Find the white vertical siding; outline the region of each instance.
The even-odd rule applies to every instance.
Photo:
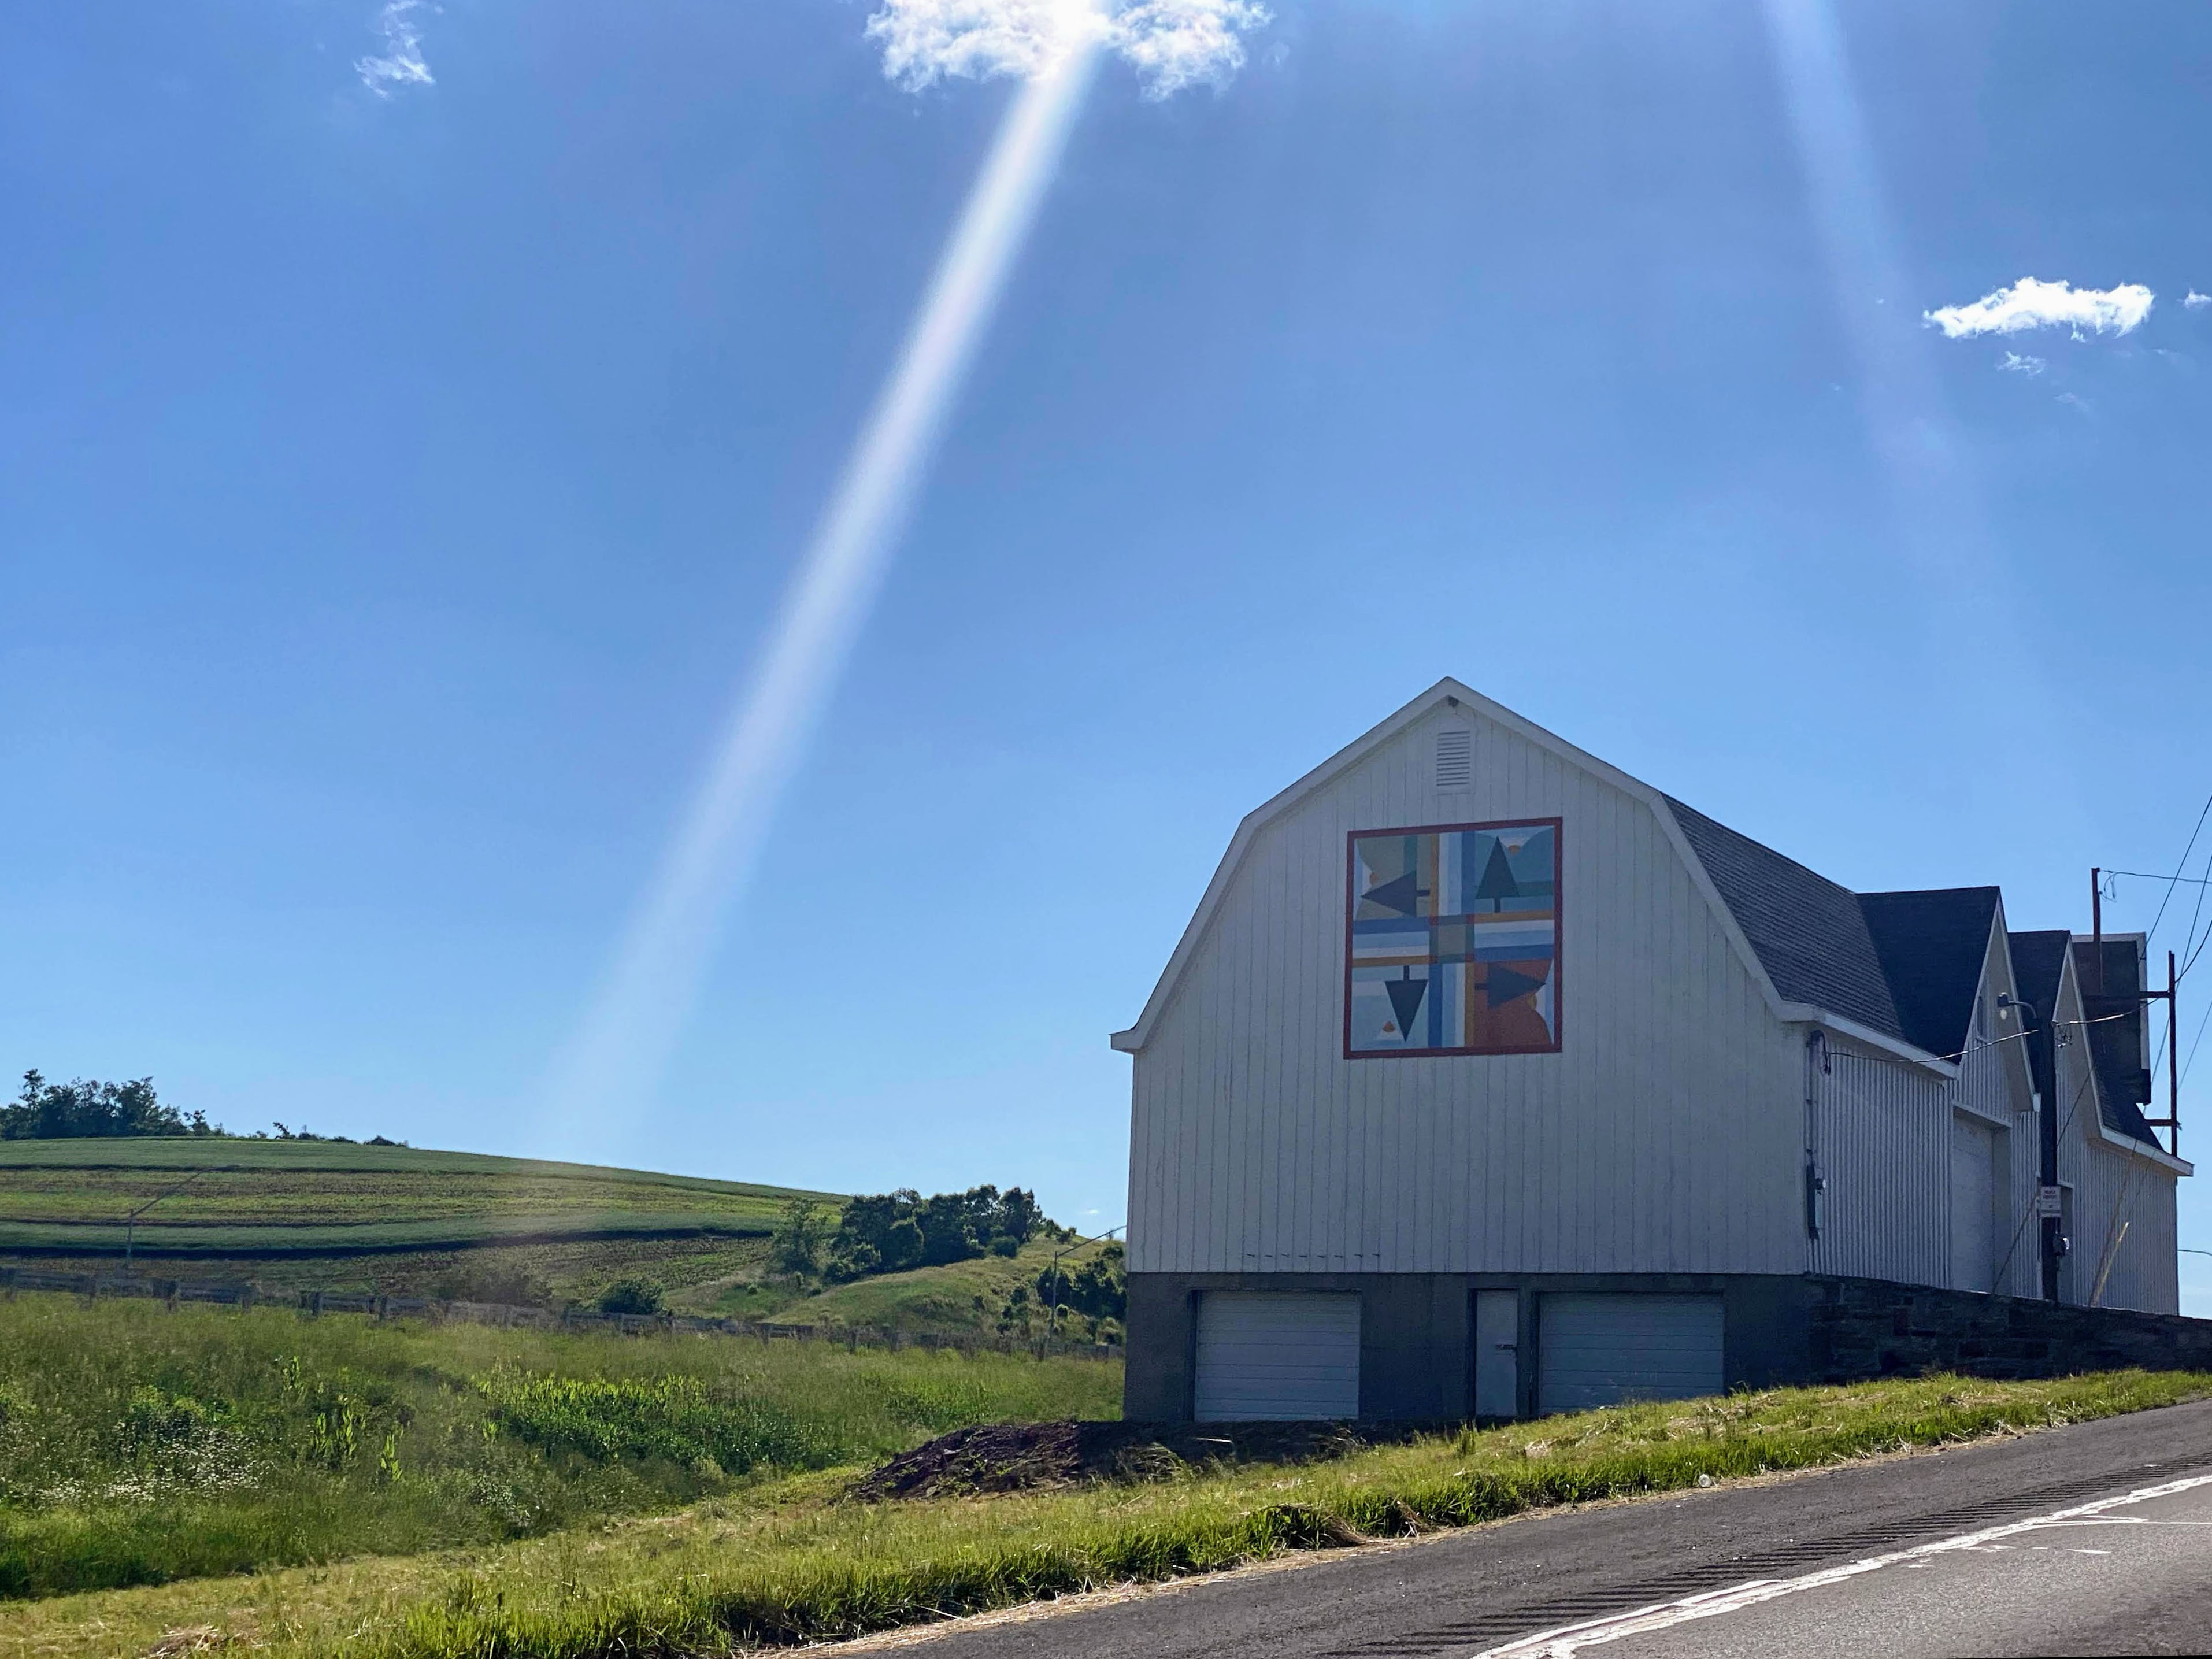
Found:
[[[2040,1245],[2034,1209],[2040,1174],[2039,1133],[2034,1113],[2033,1073],[2018,1014],[1999,1015],[1998,994],[2017,997],[2001,910],[1986,953],[1982,981],[1976,993],[1978,1013],[1971,1026],[1953,1096],[1957,1105],[1982,1120],[1996,1135],[1998,1192],[1997,1272],[1994,1285],[1959,1285],[1954,1287],[2024,1297],[2040,1296]]]
[[[1130,1263],[1136,1271],[1802,1271],[1805,1263],[1798,1170],[1802,1118],[1797,1038],[1778,1023],[1653,812],[1634,796],[1501,726],[1462,714],[1474,729],[1474,787],[1439,795],[1431,766],[1440,715],[1416,723],[1258,832],[1134,1066]],[[1356,830],[1553,817],[1562,818],[1559,1054],[1346,1060],[1342,1053],[1346,836]]]
[[[2063,975],[2057,1016],[2063,1044],[2057,1050],[2057,1106],[2060,1127],[2059,1178],[2074,1189],[2073,1253],[2062,1265],[2061,1297],[2069,1303],[2088,1304],[2095,1294],[2100,1267],[2108,1249],[2112,1257],[2098,1305],[2169,1313],[2179,1312],[2176,1211],[2177,1177],[2172,1171],[2103,1139],[2077,983],[2069,960]]]
[[[1887,1057],[1832,1048],[1814,1078],[1814,1152],[1826,1180],[1821,1236],[1812,1247],[1810,1271],[1941,1286],[1951,1284],[1951,1107],[1944,1079]]]

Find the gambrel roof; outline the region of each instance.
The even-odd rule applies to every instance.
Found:
[[[1465,708],[1600,778],[1648,805],[1668,835],[1778,1018],[1820,1022],[1947,1073],[1966,1046],[1968,1022],[2002,906],[1994,886],[1860,896],[1595,758],[1455,680],[1448,678],[1245,817],[1138,1022],[1112,1038],[1117,1049],[1139,1050],[1205,934],[1241,860],[1261,830],[1419,720],[1444,708]]]
[[[1892,1037],[1910,1042],[1857,897],[1850,890],[1668,796],[1663,799],[1783,998],[1831,1010]]]

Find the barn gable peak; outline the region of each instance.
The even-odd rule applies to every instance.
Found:
[[[1646,784],[1448,676],[1245,816],[1241,821],[1198,906],[1136,1023],[1109,1038],[1115,1049],[1134,1053],[1143,1048],[1193,961],[1250,847],[1267,827],[1382,748],[1439,714],[1458,711],[1494,725],[1622,792],[1650,811],[1697,885],[1735,952],[1773,1010],[1784,1018],[1802,1014],[1790,1007],[1685,836],[1666,797]],[[1889,1031],[1872,1030],[1863,1033],[1879,1043],[1891,1041]],[[1437,764],[1448,767],[1454,757],[1439,750]]]

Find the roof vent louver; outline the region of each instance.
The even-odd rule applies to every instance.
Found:
[[[1436,748],[1436,787],[1441,790],[1465,788],[1471,785],[1472,764],[1472,732],[1465,726],[1446,726],[1437,732]]]

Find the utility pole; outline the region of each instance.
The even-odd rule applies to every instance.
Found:
[[[2169,1097],[2167,1116],[2158,1119],[2145,1119],[2148,1127],[2168,1130],[2168,1154],[2179,1158],[2179,1063],[2174,1047],[2178,1037],[2178,976],[2175,952],[2168,951],[2168,986],[2162,991],[2152,990],[2141,981],[2148,975],[2138,975],[2136,991],[2125,1000],[2134,1001],[2139,1010],[2152,1000],[2164,1000],[2167,1004],[2168,1028],[2166,1042]],[[2095,1011],[2097,1016],[2107,1016],[2115,1012],[2107,1005],[2106,975],[2101,919],[2101,867],[2092,867],[2094,993],[2090,994],[2100,1006]],[[2142,1103],[2151,1103],[2148,1092]],[[2147,1091],[2155,1085],[2145,1084]]]
[[[2168,987],[2163,991],[2143,990],[2144,1001],[2163,999],[2167,1004],[2168,1028],[2166,1044],[2169,1085],[2168,1115],[2160,1119],[2145,1119],[2151,1128],[2166,1128],[2169,1134],[2169,1154],[2178,1158],[2179,1123],[2179,1066],[2176,1048],[2178,1039],[2178,977],[2175,952],[2168,951]]]
[[[1050,1269],[1052,1288],[1048,1322],[1048,1338],[1055,1334],[1060,1283],[1060,1264],[1063,1257],[1091,1244],[1111,1238],[1126,1224],[1119,1224],[1093,1238],[1079,1240],[1063,1246],[1054,1253]]]
[[[2039,1110],[2039,1197],[2041,1297],[2048,1303],[2059,1302],[2059,1262],[2069,1247],[2063,1234],[2063,1218],[2059,1208],[2059,1143],[2057,1103],[2060,1095],[2054,1030],[2033,1005],[2018,998],[2000,994],[2000,1012],[2016,1011],[2022,1022],[2022,1042],[2036,1044],[2043,1060],[2041,1073],[2046,1089]]]
[[[184,1190],[205,1176],[222,1171],[213,1167],[196,1171],[181,1182],[156,1194],[130,1212],[126,1217],[126,1242],[125,1267],[126,1276],[131,1271],[135,1244],[135,1227],[137,1219],[157,1203]],[[233,1166],[222,1166],[226,1171]]]

